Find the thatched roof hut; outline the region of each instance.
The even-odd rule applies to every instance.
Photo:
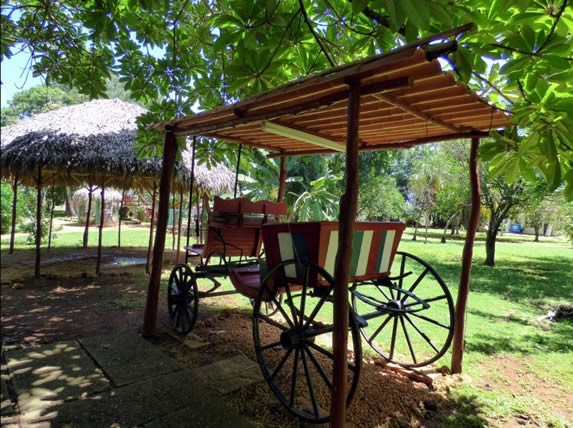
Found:
[[[102,99],[66,107],[33,116],[8,127],[3,127],[0,139],[2,150],[0,161],[3,177],[18,175],[20,183],[34,185],[38,167],[42,166],[45,183],[76,184],[86,181],[121,188],[153,189],[155,181],[159,179],[161,171],[161,159],[137,159],[134,144],[137,127],[136,118],[147,111],[140,106],[117,99]],[[198,192],[219,193],[229,192],[233,185],[233,173],[222,164],[209,169],[203,165],[195,165],[195,187]],[[185,187],[189,184],[191,159],[190,151],[185,151],[182,161],[176,166],[175,183]]]
[[[122,199],[122,194],[116,190],[112,188],[106,188],[104,194],[104,198],[106,202],[120,202]],[[88,200],[89,196],[89,190],[85,188],[81,188],[74,192],[72,199],[75,203],[84,202]],[[92,200],[101,200],[101,191],[96,191],[92,193]]]
[[[3,176],[18,174],[23,183],[32,184],[38,167],[42,167],[46,179],[64,184],[70,184],[88,180],[121,186],[149,188],[153,180],[159,176],[160,160],[156,159],[137,160],[133,144],[137,127],[136,118],[147,111],[140,106],[117,99],[92,101],[39,114],[2,129],[2,152],[0,160]]]

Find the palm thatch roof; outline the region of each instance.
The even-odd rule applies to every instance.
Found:
[[[92,101],[39,114],[2,129],[0,141],[2,150],[0,161],[2,177],[18,175],[20,183],[35,185],[38,169],[41,165],[44,183],[76,185],[86,181],[120,188],[127,187],[142,189],[152,189],[161,174],[161,159],[137,159],[134,144],[137,127],[136,118],[147,111],[140,106],[117,99],[92,100]],[[233,185],[228,183],[231,172],[220,166],[210,170],[198,165],[195,170],[197,189],[210,192],[225,192]],[[175,183],[181,185],[189,183],[188,161],[179,162],[175,173]]]
[[[105,202],[120,202],[122,199],[122,194],[116,190],[112,188],[105,188],[104,196]],[[89,197],[89,190],[85,188],[81,188],[74,192],[72,199],[75,204],[87,201]],[[101,190],[99,190],[92,192],[92,200],[101,200]]]

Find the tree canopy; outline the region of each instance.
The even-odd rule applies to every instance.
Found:
[[[193,106],[206,109],[255,94],[299,77],[391,49],[422,37],[470,22],[475,23],[476,29],[458,37],[458,50],[445,59],[450,68],[473,89],[510,113],[519,130],[496,136],[495,141],[483,145],[481,155],[492,164],[493,174],[504,175],[509,181],[542,173],[553,189],[564,183],[566,196],[573,199],[573,14],[567,0],[402,0],[324,0],[313,2],[302,0],[236,0],[202,1],[176,0],[168,2],[156,0],[66,0],[55,2],[36,0],[3,1],[1,19],[2,40],[0,48],[2,60],[21,50],[29,55],[31,72],[53,82],[69,85],[92,97],[102,96],[111,73],[117,73],[127,89],[150,109],[147,121],[163,120],[191,113]],[[140,144],[156,145],[156,140],[144,134]],[[215,145],[210,153],[215,156],[223,145]]]

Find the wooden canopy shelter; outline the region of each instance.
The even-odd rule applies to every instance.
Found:
[[[476,157],[480,138],[488,136],[490,131],[511,125],[507,116],[472,93],[465,84],[456,82],[454,75],[443,71],[438,58],[456,50],[456,41],[450,39],[474,27],[470,24],[414,43],[388,53],[332,69],[234,104],[156,125],[157,130],[165,132],[163,172],[160,193],[158,228],[152,273],[150,278],[143,334],[154,334],[157,300],[161,270],[161,253],[164,243],[160,238],[165,226],[166,207],[164,195],[169,193],[171,171],[177,150],[176,137],[192,135],[217,138],[267,150],[270,157],[279,157],[341,152],[346,154],[346,185],[340,208],[340,233],[335,275],[334,332],[333,336],[334,374],[331,419],[333,426],[344,426],[346,381],[345,374],[349,306],[348,301],[348,284],[351,242],[356,214],[358,187],[358,155],[359,151],[405,148],[427,143],[466,138],[472,141],[471,150],[470,173],[472,188],[472,214],[464,250],[460,288],[456,310],[453,357],[453,370],[461,370],[465,306],[468,292],[473,242],[479,214],[479,186]]]

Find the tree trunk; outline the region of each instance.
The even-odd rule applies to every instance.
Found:
[[[427,213],[425,216],[425,238],[424,243],[427,243],[428,235],[429,216]]]
[[[121,232],[122,214],[124,203],[126,191],[125,185],[122,191],[122,198],[120,204],[119,212],[118,217],[118,248],[122,247],[121,246]]]
[[[65,189],[65,195],[66,193],[65,202],[65,209],[66,215],[76,216],[78,214],[77,213],[74,206],[73,201],[71,190],[70,188],[66,186]]]
[[[486,251],[486,259],[484,263],[487,266],[495,266],[495,247],[497,235],[499,224],[490,221],[488,229],[486,236],[486,241],[485,245]]]
[[[535,237],[534,241],[537,242],[539,241],[540,229],[540,227],[535,227]]]
[[[441,239],[441,243],[446,243],[446,234],[448,229],[450,225],[450,223],[452,223],[451,228],[451,235],[455,234],[454,233],[453,219],[456,217],[458,213],[457,212],[448,218],[448,219],[444,228],[444,231]]]
[[[417,239],[418,223],[417,219],[415,222],[415,228],[414,233],[412,239],[414,241],[418,240]]]

